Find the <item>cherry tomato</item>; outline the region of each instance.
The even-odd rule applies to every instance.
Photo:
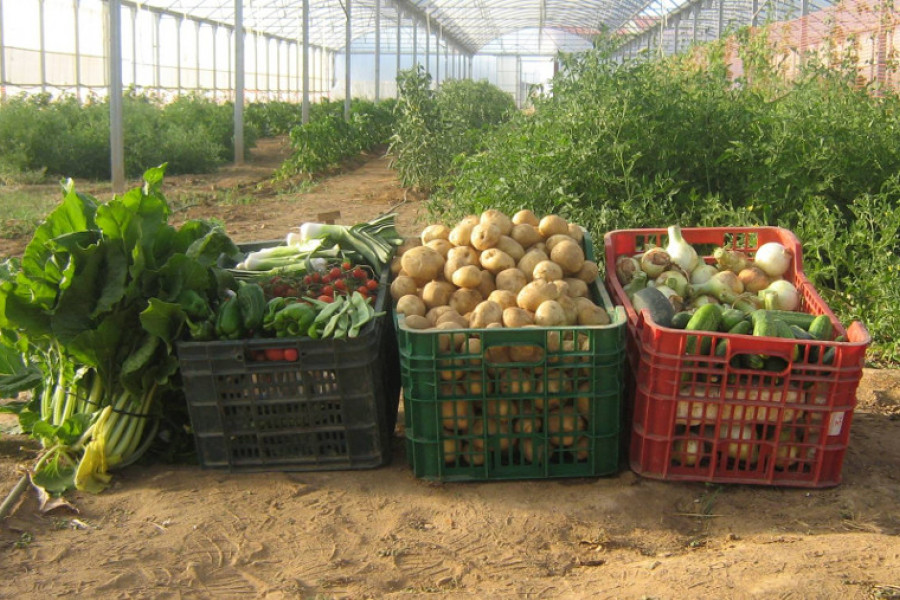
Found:
[[[339,279],[334,282],[334,289],[342,291],[346,291],[347,287],[346,281],[343,279]]]
[[[325,295],[321,295],[316,299],[321,302],[330,303],[334,301],[334,297]]]
[[[324,275],[321,280],[322,283],[329,283],[331,282],[333,278],[331,274],[329,272],[328,274]]]
[[[357,279],[364,279],[368,276],[367,275],[366,271],[359,267],[356,267],[352,272],[352,276]]]
[[[314,272],[311,276],[312,282],[317,283],[321,281],[321,274],[317,272]]]
[[[254,361],[261,361],[266,360],[266,356],[264,350],[253,350],[251,353],[251,359]]]
[[[331,285],[327,285],[323,287],[321,291],[321,295],[333,296],[334,294],[334,287]]]
[[[285,359],[284,349],[278,348],[268,348],[264,350],[265,356],[268,360],[273,361],[279,361]]]
[[[351,270],[352,266],[351,262],[346,261],[342,263],[341,267],[344,271],[348,271]]]
[[[378,281],[374,280],[375,279],[371,279],[366,281],[366,286],[369,291],[374,290],[378,288]]]
[[[338,267],[333,267],[329,272],[329,274],[333,280],[338,278],[341,277],[342,273],[341,269]]]
[[[303,277],[303,283],[306,285],[310,285],[313,281],[311,276],[309,275],[307,275]]]
[[[299,357],[298,350],[294,348],[285,348],[284,351],[284,360],[293,362],[298,360]]]
[[[363,286],[359,286],[356,291],[360,293],[364,298],[369,296],[368,295],[368,291],[369,292],[368,288],[364,285]]]

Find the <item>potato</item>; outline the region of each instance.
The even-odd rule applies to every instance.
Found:
[[[508,268],[496,274],[495,283],[498,290],[505,290],[517,294],[528,282],[524,273],[517,268]]]
[[[482,359],[482,343],[480,338],[476,337],[469,337],[460,345],[459,352],[462,354],[469,354],[476,357],[459,361],[460,366],[467,363],[473,366],[480,366]],[[470,375],[476,375],[480,379],[480,373],[470,373]]]
[[[480,223],[473,227],[470,238],[470,243],[475,249],[483,251],[496,245],[502,235],[499,228],[495,225],[491,223]]]
[[[572,298],[567,295],[561,294],[557,300],[565,315],[565,326],[572,326],[578,324],[578,319],[579,311],[578,306]]]
[[[442,333],[438,335],[438,349],[439,353],[445,354],[456,351],[466,340],[466,334],[461,331],[455,331],[451,333]],[[457,330],[462,329],[457,323],[451,322],[444,322],[435,327],[440,330]]]
[[[451,465],[457,463],[460,455],[463,451],[463,441],[456,438],[450,437],[443,440],[443,452],[445,464]]]
[[[430,281],[422,288],[422,299],[429,310],[437,306],[448,305],[450,298],[456,289],[452,284],[444,281]]]
[[[432,328],[432,324],[426,317],[413,314],[404,316],[404,324],[408,329],[421,330]]]
[[[544,241],[548,251],[552,252],[553,248],[561,242],[566,241],[573,241],[571,237],[567,234],[555,234]]]
[[[462,288],[453,292],[448,302],[449,306],[461,315],[464,315],[473,311],[478,304],[484,300],[481,294],[475,289]]]
[[[585,254],[581,247],[573,240],[569,239],[560,242],[553,246],[550,252],[550,259],[561,267],[563,271],[566,275],[577,275],[581,270],[585,261]]]
[[[397,277],[400,273],[402,269],[401,263],[401,259],[399,255],[395,254],[391,260],[390,268],[392,277]]]
[[[488,416],[496,418],[508,418],[513,417],[519,413],[518,401],[514,399],[492,399],[485,402],[484,413]]]
[[[537,279],[524,286],[517,295],[517,305],[521,308],[534,312],[544,302],[548,300],[555,300],[558,296],[558,292],[557,288],[545,280],[541,279]]]
[[[471,432],[472,436],[474,436],[470,442],[474,450],[481,452],[485,447],[483,436],[486,428],[488,436],[502,436],[497,439],[497,447],[501,450],[505,450],[509,449],[510,439],[507,434],[509,433],[509,427],[507,422],[494,420],[488,420],[485,425],[485,419],[476,419],[473,424]],[[495,447],[492,443],[492,448]]]
[[[435,326],[439,326],[445,323],[453,323],[460,329],[468,328],[468,321],[465,316],[459,313],[453,308],[448,306],[449,310],[443,312],[436,317],[435,322]]]
[[[536,227],[539,223],[539,220],[532,210],[524,209],[517,212],[512,218],[512,222],[517,225],[520,224],[528,224]]]
[[[471,408],[471,403],[465,400],[446,400],[441,403],[442,426],[446,429],[452,431],[456,430],[461,431],[465,431],[469,428],[469,423],[473,415]]]
[[[518,262],[524,255],[525,251],[522,245],[511,237],[504,235],[500,239],[495,247],[500,250],[511,256],[514,261]]]
[[[404,295],[397,301],[396,312],[407,316],[414,315],[424,317],[426,313],[427,309],[426,305],[423,300],[417,296],[412,294]]]
[[[508,368],[505,373],[506,377],[502,378],[499,385],[501,393],[506,394],[520,395],[531,394],[533,387],[530,377],[530,372],[519,368]]]
[[[547,215],[542,218],[538,224],[538,228],[543,238],[546,239],[556,234],[568,234],[568,224],[563,218],[556,215]]]
[[[563,270],[561,266],[551,260],[543,260],[536,264],[532,273],[532,279],[544,279],[548,281],[559,280],[563,279]]]
[[[507,308],[517,306],[516,301],[516,294],[508,290],[502,290],[498,289],[491,292],[487,299],[497,303],[505,310]]]
[[[558,435],[561,433],[572,433],[584,430],[585,425],[583,419],[577,415],[555,410],[548,413],[546,428],[548,432],[555,435],[550,435],[550,443],[556,446],[570,446],[574,444],[576,439],[576,435]]]
[[[563,278],[558,280],[552,280],[549,282],[556,287],[558,291],[558,296],[569,295],[569,285]]]
[[[429,241],[429,242],[425,245],[437,251],[443,257],[446,259],[446,257],[450,249],[454,247],[452,243],[448,240],[440,238]]]
[[[581,246],[583,244],[584,236],[584,229],[580,226],[573,223],[568,223],[568,235]]]
[[[581,268],[575,277],[589,284],[593,283],[599,277],[599,268],[596,262],[589,260],[585,260]]]
[[[450,229],[442,224],[432,224],[424,228],[420,236],[423,245],[428,245],[429,242],[438,239],[448,240],[449,238]]]
[[[537,362],[542,360],[544,355],[543,349],[537,346],[531,345],[524,345],[522,346],[516,345],[514,346],[510,346],[509,352],[511,361],[516,362]]]
[[[484,298],[487,298],[496,288],[494,276],[489,271],[483,270],[481,273],[481,282],[477,288]]]
[[[502,212],[496,209],[488,209],[480,214],[480,224],[485,225],[492,224],[496,226],[502,235],[508,235],[512,228],[513,224],[510,218]]]
[[[571,278],[564,278],[564,281],[567,285],[568,291],[568,295],[574,298],[581,297],[586,298],[590,298],[590,292],[587,283],[582,280],[573,277]]]
[[[468,246],[471,242],[471,234],[472,230],[479,222],[479,218],[474,215],[469,215],[460,221],[450,232],[448,238],[450,242],[456,246]]]
[[[606,325],[610,323],[610,319],[606,310],[592,303],[589,305],[581,304],[577,305],[577,324],[582,326],[597,325]]]
[[[510,328],[517,328],[529,326],[534,324],[534,314],[522,308],[515,306],[503,309],[502,320],[504,326]]]
[[[452,277],[453,273],[465,266],[471,265],[480,266],[479,257],[479,253],[469,246],[462,246],[460,247],[454,247],[449,250],[444,264],[443,271],[445,280],[452,281]]]
[[[409,250],[402,255],[401,260],[402,270],[415,281],[417,285],[422,286],[431,281],[437,278],[443,267],[445,260],[443,256],[435,250],[427,246],[418,246]]]
[[[433,326],[437,324],[438,320],[444,313],[452,311],[452,309],[448,306],[437,306],[429,310],[428,310],[425,316],[431,322]]]
[[[526,252],[522,259],[518,263],[518,267],[525,275],[527,280],[530,281],[534,278],[533,275],[534,269],[537,264],[545,260],[549,260],[549,256],[544,251],[532,248]]]
[[[523,249],[527,249],[542,241],[542,237],[536,226],[528,224],[519,224],[514,226],[510,234],[511,238],[523,247]]]
[[[487,300],[478,304],[472,312],[470,319],[470,328],[484,328],[490,323],[502,323],[502,315],[503,309],[495,302]]]
[[[489,386],[486,386],[482,379],[482,375],[479,373],[469,372],[463,379],[461,383],[465,390],[467,395],[472,396],[481,396],[487,390],[489,393]]]
[[[418,291],[418,287],[415,281],[411,277],[403,275],[398,275],[391,284],[390,289],[391,295],[393,300],[398,300],[402,297],[411,294],[415,295]]]
[[[509,255],[496,247],[490,248],[482,252],[480,259],[481,265],[493,275],[510,268],[514,268],[516,264],[515,260]]]
[[[395,254],[398,256],[402,256],[402,255],[412,248],[417,247],[423,245],[420,237],[415,237],[411,238],[405,238],[403,242],[397,249]]]
[[[466,288],[475,289],[481,284],[481,269],[474,265],[465,265],[452,273],[451,280],[453,284],[461,288]]]
[[[553,327],[566,325],[566,314],[563,308],[557,300],[546,300],[539,305],[535,311],[535,316],[534,320],[536,325],[547,327]]]

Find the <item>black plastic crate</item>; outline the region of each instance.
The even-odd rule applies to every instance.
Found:
[[[180,342],[177,347],[183,383],[200,463],[203,468],[222,468],[234,471],[301,471],[375,468],[389,463],[400,394],[399,358],[388,293],[387,273],[383,273],[375,304],[376,312],[387,312],[364,327],[357,338],[345,340],[298,338],[258,338],[232,341]],[[297,349],[298,361],[253,361],[254,354],[268,348]]]

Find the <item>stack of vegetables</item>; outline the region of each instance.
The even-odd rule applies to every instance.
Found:
[[[391,290],[400,324],[401,356],[410,458],[419,476],[467,479],[597,475],[615,470],[618,419],[603,419],[617,412],[621,348],[614,348],[621,329],[611,325],[609,308],[598,305],[598,265],[586,255],[584,229],[555,214],[539,217],[527,208],[511,216],[490,208],[479,215],[469,215],[451,227],[434,223],[424,228],[419,239],[410,241],[395,261]],[[430,449],[440,449],[436,458]]]
[[[792,263],[792,252],[781,243],[773,241],[762,244],[753,255],[726,247],[715,248],[709,263],[700,257],[695,248],[684,239],[679,226],[668,227],[669,241],[665,247],[653,247],[636,256],[618,256],[615,263],[616,276],[636,311],[649,310],[651,317],[658,325],[692,331],[715,331],[726,333],[807,340],[831,341],[835,340],[832,322],[828,315],[815,316],[801,310],[801,296],[795,285],[784,277]],[[763,355],[746,355],[741,358],[745,367],[780,371],[786,366],[783,360]],[[708,353],[706,348],[695,348],[696,338],[690,337],[686,348],[687,354]],[[715,351],[724,357],[727,342],[723,338]],[[809,358],[818,361],[818,353],[811,352]],[[709,343],[709,338],[702,338],[700,343]]]
[[[147,171],[144,185],[106,203],[76,192],[69,181],[63,201],[37,229],[21,260],[11,259],[0,265],[0,345],[10,372],[2,381],[4,394],[33,389],[32,400],[14,406],[23,430],[41,441],[44,448],[32,470],[32,483],[54,494],[74,487],[96,493],[110,483],[109,471],[140,459],[152,440],[166,393],[179,388],[174,343],[188,334],[188,323],[209,313],[218,296],[233,281],[217,264],[223,257],[237,259],[239,251],[222,229],[204,221],[188,221],[177,229],[167,223],[170,211],[161,192],[163,168]]]
[[[236,291],[227,290],[217,309],[199,322],[190,324],[192,341],[230,340],[257,337],[299,337],[347,339],[356,337],[364,325],[377,317],[373,304],[380,277],[402,240],[395,230],[393,213],[352,226],[304,223],[297,232],[288,233],[284,242],[249,252],[228,271],[238,280]],[[273,352],[257,352],[256,360],[296,360],[296,355]]]

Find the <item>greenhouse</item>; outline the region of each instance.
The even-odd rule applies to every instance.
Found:
[[[900,479],[900,18],[893,0],[0,0],[0,578],[0,597],[353,599],[357,598],[900,599]]]

